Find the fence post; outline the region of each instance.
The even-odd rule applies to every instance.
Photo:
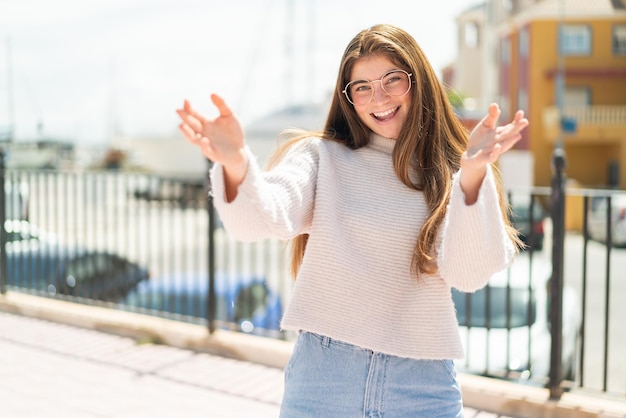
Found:
[[[552,275],[549,289],[550,301],[549,308],[551,339],[550,368],[549,385],[550,399],[559,400],[563,391],[561,386],[562,378],[562,301],[565,227],[565,155],[562,147],[556,146],[553,152],[553,174],[551,188],[551,215],[553,227],[552,258]]]
[[[213,205],[213,194],[210,176],[210,172],[212,167],[212,162],[207,159],[207,169],[205,183],[207,199],[208,227],[208,265],[208,278],[209,282],[207,300],[207,316],[209,333],[211,334],[215,331],[216,311],[215,276],[215,255],[214,238],[216,226],[216,220],[215,211]]]
[[[5,179],[6,175],[5,168],[5,151],[0,147],[0,294],[6,294],[7,276],[7,256],[6,252],[7,236],[5,227],[6,219],[6,200]]]

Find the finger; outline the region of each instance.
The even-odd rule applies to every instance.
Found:
[[[527,118],[523,117],[515,123],[520,127],[520,130],[524,129],[529,125],[529,121]]]
[[[179,128],[185,137],[188,141],[195,145],[199,145],[200,143],[200,138],[192,128],[185,124],[180,124]]]
[[[183,109],[187,114],[192,116],[201,121],[204,119],[191,105],[188,100],[185,99],[185,101],[183,104]]]
[[[498,105],[493,102],[489,107],[487,115],[483,118],[481,122],[483,126],[489,129],[493,129],[496,125],[501,113],[500,109]]]
[[[523,136],[519,133],[516,134],[507,138],[501,142],[500,142],[495,146],[494,147],[495,150],[497,146],[498,151],[498,155],[500,155],[512,148],[522,137]]]
[[[180,124],[179,128],[187,140],[194,145],[198,146],[202,152],[205,157],[213,161],[215,156],[214,151],[208,138],[196,133],[188,126],[184,124]]]
[[[529,124],[529,120],[523,117],[521,119],[517,119],[513,122],[510,124],[511,128],[510,131],[513,132],[518,133],[525,129]]]
[[[495,130],[496,135],[501,136],[506,136],[519,133],[528,126],[529,123],[527,119],[523,117],[523,111],[518,111],[515,116],[514,120],[506,125],[502,126],[498,126]]]
[[[220,114],[220,116],[225,117],[229,117],[233,114],[231,110],[226,104],[224,100],[218,95],[216,94],[211,94],[211,99],[214,104],[217,108]]]
[[[207,121],[207,119],[193,108],[192,108],[190,104],[186,99],[184,103],[184,108],[186,112],[198,121],[201,125],[201,126],[205,124]]]
[[[524,111],[522,110],[518,110],[515,115],[514,119],[511,123],[516,126],[517,130],[520,131],[529,125],[529,123],[528,119],[524,117]]]
[[[184,109],[182,110],[177,110],[177,113],[182,120],[184,124],[188,126],[191,129],[196,132],[201,132],[202,130],[202,125],[200,121],[189,113],[190,112]]]

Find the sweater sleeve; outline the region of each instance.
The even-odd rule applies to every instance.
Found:
[[[460,185],[460,171],[454,175],[452,189],[446,217],[442,225],[440,244],[438,255],[438,266],[440,274],[449,285],[462,291],[473,292],[485,286],[492,275],[506,268],[511,262],[515,253],[514,245],[508,235],[503,219],[499,201],[499,194],[492,169],[488,166],[487,172],[479,191],[478,200],[470,206],[465,203],[465,197]]]
[[[219,164],[215,164],[211,171],[211,180],[214,205],[226,230],[239,240],[251,242],[268,238],[289,239],[308,231],[312,218],[318,162],[318,153],[317,142],[313,140],[306,140],[293,147],[276,167],[269,171],[263,172],[251,151],[247,147],[249,165],[244,181],[239,185],[236,198],[231,202],[226,201],[224,184],[223,167]]]

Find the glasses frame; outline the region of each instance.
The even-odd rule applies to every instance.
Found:
[[[407,71],[400,69],[394,69],[387,72],[380,77],[380,79],[370,80],[360,79],[351,81],[347,83],[342,91],[349,103],[356,105],[350,98],[348,92],[349,87],[353,84],[359,82],[366,82],[372,85],[371,94],[369,100],[365,103],[359,105],[364,105],[369,104],[374,96],[374,91],[373,82],[380,82],[381,88],[383,92],[388,95],[394,97],[401,97],[405,95],[409,92],[414,81],[412,79],[412,73],[408,73]],[[401,72],[407,75],[409,82],[409,86],[406,92],[400,95],[393,95],[386,91],[382,82],[385,77],[396,72]]]

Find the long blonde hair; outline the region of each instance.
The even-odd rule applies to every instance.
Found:
[[[353,150],[368,145],[370,131],[359,119],[353,107],[342,94],[343,87],[350,81],[352,69],[356,61],[364,57],[379,56],[387,58],[401,69],[413,74],[414,85],[409,92],[411,100],[409,115],[395,144],[392,157],[394,170],[399,179],[409,188],[423,192],[431,213],[419,232],[413,252],[411,270],[416,275],[423,273],[434,274],[437,270],[435,248],[438,231],[445,216],[451,190],[453,174],[459,170],[461,155],[465,151],[469,134],[453,111],[443,87],[426,57],[414,38],[403,30],[391,25],[382,24],[363,30],[352,39],[344,52],[324,129],[320,132],[297,130],[287,132],[288,140],[280,146],[269,162],[270,166],[276,164],[292,144],[303,139],[314,135],[326,140],[341,142]],[[291,242],[291,271],[295,279],[304,255],[308,234],[295,237]],[[509,235],[515,243],[520,244],[517,232],[510,224],[506,202],[500,192],[500,205]],[[419,173],[419,182],[414,182],[409,174],[413,171]]]

